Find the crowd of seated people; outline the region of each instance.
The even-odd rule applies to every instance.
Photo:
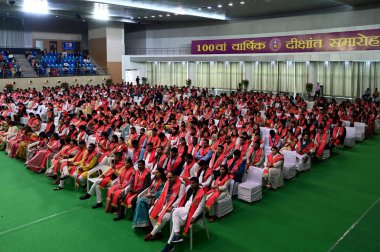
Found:
[[[103,207],[102,190],[108,190],[105,209],[109,213],[116,213],[115,221],[123,220],[128,215],[134,228],[151,228],[144,238],[145,242],[162,238],[161,229],[172,220],[173,226],[165,251],[170,251],[174,243],[182,241],[180,230],[183,225],[185,234],[205,210],[211,223],[215,221],[214,208],[217,201],[231,195],[230,184],[236,184],[244,181],[246,173],[253,167],[263,168],[263,186],[273,190],[283,186],[282,171],[285,151],[295,151],[299,164],[316,159],[321,159],[324,153],[342,145],[345,137],[345,126],[342,121],[366,123],[369,137],[374,131],[380,108],[377,104],[359,98],[353,101],[345,100],[340,103],[320,97],[314,101],[314,106],[308,109],[307,104],[300,96],[292,97],[286,94],[276,94],[257,92],[241,92],[217,96],[210,94],[208,89],[125,84],[105,86],[73,86],[68,88],[54,87],[44,88],[41,92],[31,89],[0,93],[0,135],[1,149],[6,151],[10,157],[25,160],[25,165],[31,170],[38,173],[44,172],[51,179],[56,191],[63,190],[68,180],[73,179],[77,187],[83,187],[86,192],[80,199],[85,200],[96,195],[96,203],[92,208]],[[86,188],[88,179],[93,179],[94,183]],[[268,134],[264,135],[264,128]]]
[[[19,65],[17,64],[13,54],[7,50],[3,50],[5,51],[0,51],[0,78],[4,78],[21,77],[21,70]]]
[[[48,52],[46,50],[39,52],[35,51],[33,52],[26,52],[25,56],[39,76],[51,76],[53,77],[67,75],[93,75],[97,73],[97,69],[95,65],[92,64],[87,54],[78,52],[74,54],[66,52],[59,53],[55,52]]]

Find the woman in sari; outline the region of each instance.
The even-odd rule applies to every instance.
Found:
[[[7,139],[8,136],[16,134],[18,131],[19,130],[17,126],[16,126],[14,121],[10,121],[9,124],[8,130],[0,136],[0,150],[4,150],[5,148],[6,143]]]
[[[21,143],[26,142],[27,142],[33,133],[32,129],[30,127],[26,127],[24,132],[20,132],[22,133],[16,135],[16,137],[9,142],[9,150],[8,154],[10,158],[15,158],[16,154],[17,151]]]
[[[9,156],[12,148],[12,145],[18,142],[22,137],[26,131],[26,125],[25,127],[21,126],[21,129],[17,132],[16,136],[12,137],[6,141],[6,149],[5,151]]]
[[[216,178],[213,182],[210,190],[207,192],[206,197],[206,202],[205,206],[206,208],[209,212],[209,221],[210,223],[215,221],[214,211],[213,207],[215,203],[219,200],[224,198],[228,196],[228,191],[230,183],[230,179],[228,174],[228,170],[226,165],[221,165],[220,168],[220,176]]]
[[[49,155],[53,153],[53,154],[57,152],[60,146],[59,135],[56,133],[54,133],[49,141],[47,145],[47,149],[39,150],[36,154],[31,160],[26,163],[26,166],[30,169],[38,173],[41,173],[46,167],[46,163],[49,156]]]
[[[53,177],[57,175],[60,170],[60,167],[62,162],[60,161],[66,160],[75,156],[78,151],[79,148],[76,139],[72,139],[68,137],[66,138],[65,139],[65,144],[58,153],[54,155],[52,160],[51,161],[51,165],[50,167],[45,174],[49,177]]]
[[[128,187],[132,180],[135,173],[135,169],[133,167],[133,163],[132,161],[129,157],[126,162],[125,167],[121,172],[113,186],[108,190],[107,195],[107,201],[105,211],[108,212],[112,212],[114,208],[118,209],[119,206],[121,202],[120,202],[124,195],[126,187],[127,188]]]
[[[143,197],[137,200],[132,223],[132,228],[138,228],[149,227],[149,210],[151,206],[154,202],[160,196],[166,181],[166,177],[163,168],[157,168],[154,173],[154,178],[150,186],[147,191]]]
[[[117,145],[119,140],[117,135],[113,135],[111,138],[110,142],[109,143],[107,138],[106,141],[108,144],[107,143],[104,149],[103,147],[103,151],[98,161],[99,164],[112,153],[114,153],[115,148]],[[101,134],[105,134],[105,135],[107,134],[103,133]],[[100,143],[99,144],[100,146]]]
[[[27,161],[34,157],[37,151],[41,150],[46,148],[47,142],[48,141],[47,136],[45,132],[40,132],[38,139],[36,142],[39,142],[29,151],[27,151],[27,146],[26,144],[25,149],[20,150],[22,147],[22,142],[17,152],[16,153],[16,158],[22,158],[25,151],[25,155],[27,158],[26,162]]]

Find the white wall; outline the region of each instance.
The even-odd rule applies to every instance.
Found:
[[[68,40],[81,41],[82,39],[82,34],[76,34],[64,33],[50,32],[46,32],[34,31],[36,32],[32,32],[32,39],[41,39],[60,40]]]
[[[365,28],[380,28],[380,8],[375,9],[318,14],[288,17],[263,19],[243,21],[233,21],[225,22],[193,24],[184,26],[179,24],[173,25],[157,25],[149,27],[140,31],[134,31],[129,34],[126,28],[126,43],[128,48],[169,48],[190,47],[192,40],[228,38],[255,37],[290,35],[324,32],[355,30]],[[146,37],[146,41],[141,41]]]
[[[104,75],[100,76],[86,76],[64,77],[57,77],[35,78],[26,78],[4,79],[0,79],[0,90],[4,89],[6,84],[15,82],[14,89],[20,88],[21,89],[32,88],[36,88],[36,90],[42,90],[43,86],[59,86],[62,82],[66,82],[70,85],[77,85],[75,84],[83,85],[87,84],[94,85],[105,83],[106,78],[107,79],[111,77],[108,75]],[[28,83],[31,79],[32,83]],[[58,83],[59,80],[61,83]]]
[[[128,70],[135,69],[139,70],[140,74],[140,79],[147,76],[147,71],[145,62],[141,63],[131,62],[130,58],[131,57],[127,55],[123,55],[122,58],[122,77],[123,81],[126,79],[125,74],[125,70],[130,69]]]
[[[121,62],[122,60],[122,56],[123,56],[125,52],[124,39],[124,24],[122,23],[112,23],[114,24],[107,25],[106,29],[107,49],[107,61],[110,62]]]

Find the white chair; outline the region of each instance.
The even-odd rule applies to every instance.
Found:
[[[366,127],[365,123],[358,122],[354,122],[355,132],[355,140],[359,141],[363,141],[365,136],[365,127]]]
[[[140,191],[140,193],[137,197],[137,200],[142,199],[140,198],[144,197],[144,195],[148,192],[149,188],[144,189],[141,193]]]
[[[380,129],[380,120],[375,120],[375,130],[377,133]]]
[[[346,125],[345,129],[346,127],[346,135],[344,141],[344,146],[351,147],[353,147],[355,144],[355,127],[347,127]]]
[[[262,197],[262,179],[263,169],[256,167],[251,166],[249,169],[247,173],[247,177],[245,182],[239,184],[238,189],[238,199],[240,199],[250,203],[260,200]]]
[[[228,195],[222,199],[216,201],[214,208],[215,212],[215,215],[219,218],[224,216],[229,213],[233,211],[233,208],[232,199],[230,195],[232,194],[233,185],[234,184],[230,183]]]
[[[295,177],[297,173],[297,155],[296,151],[283,151],[284,158],[284,162],[282,172],[283,178],[289,180]]]
[[[101,175],[100,170],[103,173],[110,167],[106,165],[98,165],[89,171],[87,175],[87,192],[89,191],[90,187],[90,183],[94,183],[97,178]]]
[[[306,154],[301,155],[297,154],[298,161],[297,164],[297,170],[300,171],[305,171],[311,169],[311,157]]]
[[[29,154],[32,150],[33,148],[39,144],[39,141],[36,141],[32,143],[28,145],[27,144],[26,157],[26,162],[30,161],[29,160]]]
[[[96,144],[96,139],[95,135],[91,135],[89,136],[88,137],[87,141],[87,145],[88,147],[91,143]]]
[[[351,126],[351,122],[346,120],[342,120],[344,126],[349,127]]]
[[[330,157],[331,151],[330,153],[330,149],[325,149],[323,152],[322,156],[322,160],[325,160]]]

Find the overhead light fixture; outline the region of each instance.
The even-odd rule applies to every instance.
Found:
[[[145,16],[143,17],[146,19],[149,17]]]
[[[119,20],[124,23],[136,23],[136,22],[130,19],[128,19],[124,18],[124,19]]]
[[[198,10],[201,11],[203,9],[199,7]]]
[[[141,17],[136,17],[139,19],[141,19]]]
[[[201,11],[193,9],[187,9],[179,7],[172,8],[174,6],[167,4],[161,4],[150,2],[143,1],[125,0],[88,0],[88,1],[106,4],[122,6],[126,7],[142,9],[160,12],[172,13],[182,15],[194,16],[212,19],[223,20],[227,19],[225,14],[215,13],[210,13],[206,11]]]
[[[162,14],[158,15],[160,18],[164,16],[160,15]]]
[[[231,2],[227,4],[229,5],[227,6],[233,6],[233,3]]]
[[[241,1],[240,4],[243,5],[246,3],[243,1]]]
[[[170,14],[166,14],[167,17],[170,17]]]
[[[208,6],[207,9],[212,9],[212,7],[210,6]]]
[[[47,0],[24,0],[23,7],[23,11],[27,13],[38,14],[47,14],[49,13],[49,9]]]
[[[223,7],[222,4],[217,5],[218,8],[222,8]]]
[[[153,15],[150,17],[155,18],[155,16]]]
[[[104,21],[109,20],[109,15],[108,6],[107,4],[95,3],[94,7],[93,18],[98,20],[102,20]]]

